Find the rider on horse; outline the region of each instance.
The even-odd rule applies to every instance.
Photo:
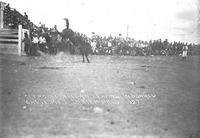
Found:
[[[85,42],[85,41],[82,37],[82,36],[75,35],[77,34],[72,31],[74,30],[69,29],[69,21],[66,17],[64,20],[66,21],[66,27],[62,32],[62,36],[64,40],[69,39],[73,44],[75,46],[79,49],[81,54],[83,58],[83,62],[85,62],[84,55],[89,63],[90,62],[88,58],[88,56],[91,52],[91,47],[89,43]]]

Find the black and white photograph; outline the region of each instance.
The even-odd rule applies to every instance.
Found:
[[[0,0],[0,138],[200,138],[200,0]]]

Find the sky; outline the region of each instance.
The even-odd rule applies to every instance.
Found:
[[[121,33],[123,37],[129,36],[137,40],[142,40],[146,41],[159,39],[161,38],[163,40],[167,38],[170,42],[177,41],[193,43],[200,43],[200,22],[199,15],[200,0],[2,0],[7,3],[10,3],[10,7],[17,9],[22,15],[25,11],[27,13],[30,20],[37,25],[38,25],[40,21],[48,27],[52,27],[56,24],[60,32],[65,28],[65,23],[64,18],[68,18],[70,24],[69,26],[72,30],[91,36],[92,31],[99,35],[106,36],[112,35],[113,36],[117,36]]]

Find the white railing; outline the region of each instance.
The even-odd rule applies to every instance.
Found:
[[[23,39],[25,38],[24,34],[27,33],[29,37],[30,35],[30,34],[29,30],[25,29],[22,28],[22,25],[20,25],[18,26],[18,30],[16,29],[2,29],[1,27],[0,32],[0,44],[1,52],[4,53],[18,54],[20,56],[22,55],[24,50],[24,46]],[[14,50],[15,52],[12,51]]]

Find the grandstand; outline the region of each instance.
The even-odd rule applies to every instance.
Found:
[[[24,32],[28,32],[28,34],[30,34],[29,31],[31,31],[38,27],[35,25],[29,20],[27,15],[23,15],[15,9],[10,7],[10,5],[4,2],[1,2],[0,0],[0,18],[1,16],[0,25],[0,30],[1,28],[0,35],[0,52],[3,53],[16,54],[20,55],[23,54],[22,40],[24,33]]]

